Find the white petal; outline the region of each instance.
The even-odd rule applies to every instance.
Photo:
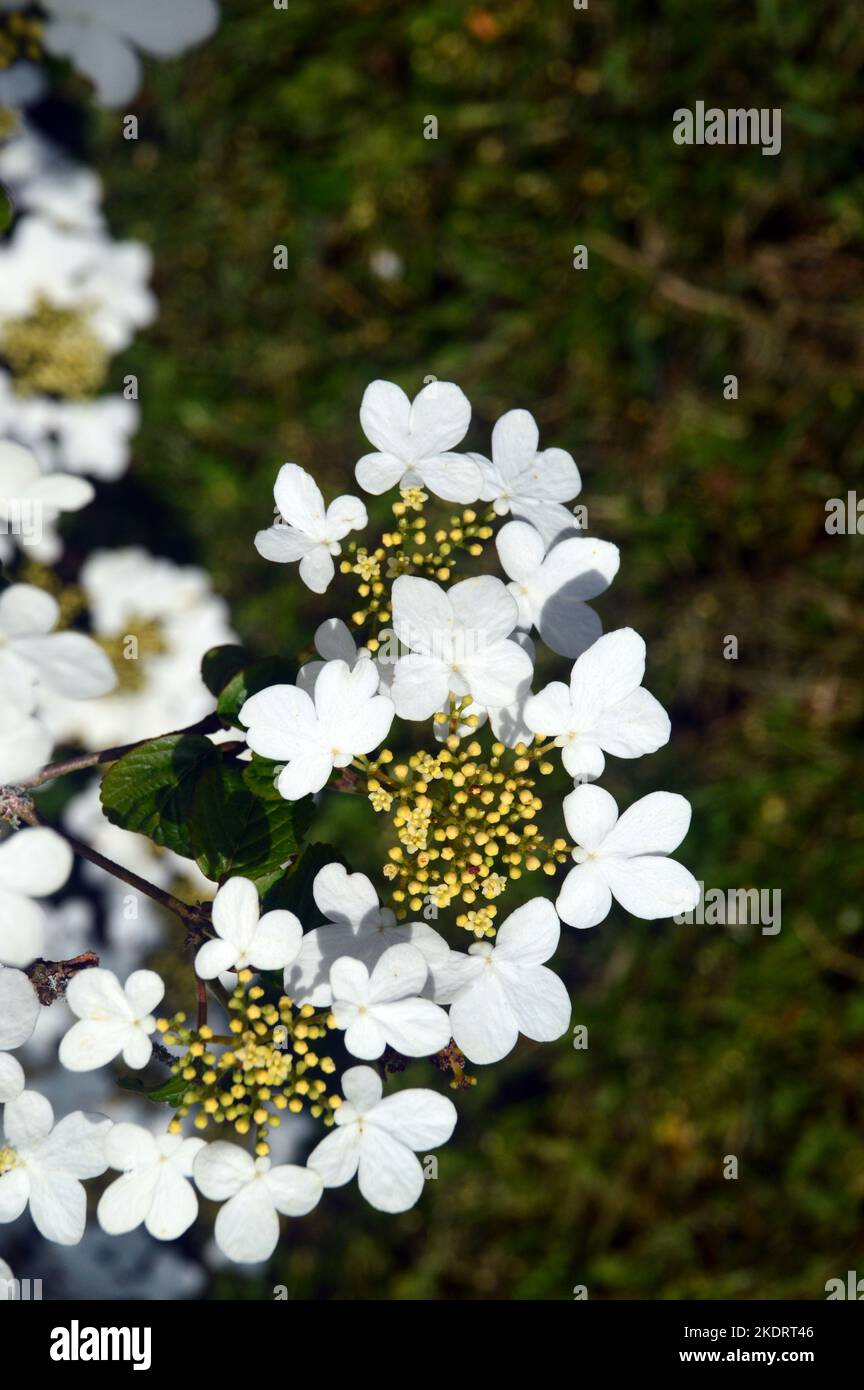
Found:
[[[405,464],[401,458],[388,453],[378,453],[365,454],[355,465],[355,478],[363,489],[373,495],[380,495],[392,488],[400,481],[405,470]]]
[[[529,697],[525,702],[524,717],[528,728],[539,734],[550,735],[558,735],[567,730],[571,720],[571,708],[569,689],[562,681],[554,681],[536,694]]]
[[[199,1152],[194,1161],[193,1172],[195,1182],[202,1194],[210,1200],[223,1201],[233,1196],[254,1178],[255,1170],[254,1162],[249,1153],[238,1145],[215,1141]]]
[[[29,1152],[49,1135],[53,1126],[53,1110],[49,1101],[40,1092],[26,1090],[17,1097],[5,1105],[3,1120],[4,1131],[7,1144],[14,1149]]]
[[[443,453],[434,458],[425,458],[417,465],[423,484],[432,494],[445,501],[466,505],[475,502],[480,494],[483,480],[481,470],[467,454]]]
[[[285,910],[275,910],[265,914],[258,923],[248,953],[249,963],[257,970],[274,970],[286,968],[294,961],[300,949],[303,934],[301,925],[295,914]]]
[[[323,497],[317,484],[310,474],[296,464],[287,463],[280,469],[274,489],[274,497],[282,517],[292,526],[316,539],[320,539],[325,513]]]
[[[604,635],[575,662],[571,675],[571,699],[575,710],[583,715],[580,728],[590,727],[602,710],[618,703],[629,695],[641,684],[645,667],[645,642],[633,629],[621,629]]]
[[[448,598],[440,586],[432,581],[414,576],[400,575],[395,580],[392,587],[393,628],[401,643],[412,650],[425,655],[440,654],[443,634],[448,633],[453,626],[453,614]]]
[[[318,544],[303,532],[285,524],[279,523],[257,532],[254,539],[255,549],[263,558],[275,563],[290,563],[300,561]]]
[[[32,896],[45,896],[58,890],[68,879],[73,860],[72,852],[67,842],[54,831],[46,828],[27,828],[19,831],[0,844],[0,883],[3,887]]]
[[[609,857],[603,860],[603,871],[613,894],[624,909],[634,915],[647,920],[670,917],[692,910],[699,901],[700,893],[699,885],[691,873],[680,863],[661,855],[647,855],[630,858]]]
[[[369,878],[359,873],[350,874],[344,866],[334,862],[321,869],[316,876],[313,885],[313,897],[320,911],[332,922],[377,925],[380,915],[379,899],[376,891]]]
[[[141,1225],[149,1213],[159,1176],[158,1167],[154,1165],[139,1171],[127,1172],[110,1184],[101,1197],[97,1209],[97,1218],[103,1230],[110,1235],[126,1234]]]
[[[295,686],[275,685],[255,694],[246,701],[240,711],[239,717],[242,723],[249,731],[247,738],[250,747],[263,756],[279,760],[293,756],[304,749],[317,732],[317,719],[313,702],[309,695]]]
[[[420,721],[428,719],[448,704],[449,679],[446,666],[436,657],[412,654],[401,658],[397,661],[391,690],[396,714],[403,719]]]
[[[25,968],[44,953],[44,913],[38,905],[19,893],[0,889],[0,965]]]
[[[330,970],[330,987],[333,1000],[359,1005],[367,1002],[369,998],[369,974],[366,966],[361,960],[347,956],[343,956],[335,961]]]
[[[195,961],[195,971],[201,980],[210,980],[230,971],[236,966],[239,952],[237,947],[226,941],[216,939],[205,942],[196,954]]]
[[[450,1008],[450,1023],[453,1039],[469,1060],[478,1064],[487,1064],[501,1060],[512,1050],[518,1039],[518,1025],[496,970],[492,967],[483,969],[474,982],[456,997]]]
[[[34,1031],[41,1007],[28,977],[19,970],[0,967],[0,1048],[5,1050],[19,1047],[28,1040]]]
[[[59,1057],[62,1065],[68,1070],[75,1072],[94,1070],[112,1061],[127,1045],[133,1033],[132,1025],[123,1020],[96,1021],[89,1019],[83,1019],[73,1025],[60,1042]]]
[[[477,634],[476,650],[480,650],[502,641],[511,634],[517,622],[517,612],[515,600],[501,580],[491,575],[482,575],[467,579],[453,585],[447,593],[455,624],[464,631]]]
[[[351,667],[357,659],[358,651],[354,638],[347,626],[341,619],[333,618],[321,623],[314,634],[314,645],[319,654],[325,661],[334,660],[343,660]]]
[[[603,921],[611,909],[612,895],[604,877],[593,867],[587,864],[574,867],[568,874],[563,883],[555,906],[560,919],[571,926],[580,929],[593,927]]]
[[[114,1125],[105,1142],[105,1157],[109,1166],[120,1171],[128,1170],[156,1163],[158,1156],[156,1141],[150,1131],[137,1124],[122,1122]]]
[[[360,408],[360,422],[366,436],[375,447],[384,453],[397,456],[400,460],[405,457],[411,408],[407,395],[394,383],[376,379],[366,388]]]
[[[426,959],[418,948],[408,943],[399,943],[387,948],[380,957],[372,973],[368,995],[369,1000],[374,1004],[383,1003],[419,994],[426,982],[428,971]]]
[[[192,1184],[171,1163],[165,1163],[158,1169],[158,1180],[149,1211],[145,1219],[145,1226],[150,1235],[159,1240],[174,1240],[184,1233],[195,1221],[198,1211],[198,1201]]]
[[[346,1101],[355,1106],[359,1113],[364,1114],[380,1102],[383,1092],[383,1084],[377,1073],[370,1068],[361,1066],[350,1068],[343,1073],[341,1080],[341,1089]]]
[[[544,601],[538,615],[536,625],[542,639],[553,652],[565,657],[577,657],[597,642],[602,633],[602,623],[595,611],[586,604],[577,599],[565,587]]]
[[[259,922],[259,898],[254,884],[251,880],[241,877],[235,877],[227,881],[218,891],[213,901],[212,912],[212,923],[219,937],[230,943],[240,951],[248,950]]]
[[[141,1020],[151,1013],[163,999],[165,990],[164,982],[156,972],[149,970],[138,970],[128,977],[125,983],[124,990],[135,1019]]]
[[[289,1217],[297,1217],[305,1215],[317,1205],[322,1194],[323,1186],[320,1174],[310,1168],[286,1163],[272,1168],[264,1176],[262,1180],[277,1211]]]
[[[607,836],[602,845],[604,857],[608,854],[629,856],[670,852],[677,848],[686,835],[690,825],[691,809],[689,802],[682,795],[656,791],[642,798],[627,809]]]
[[[579,737],[567,742],[562,749],[562,761],[567,772],[577,781],[595,780],[601,776],[605,768],[605,758],[601,748],[596,740],[596,733],[589,736]]]
[[[474,658],[464,662],[463,673],[472,695],[481,704],[495,709],[509,705],[516,699],[521,687],[530,683],[533,673],[531,658],[516,642],[506,640],[485,646]]]
[[[32,663],[38,672],[40,679],[58,693],[72,699],[92,699],[112,691],[117,683],[116,675],[107,654],[90,637],[71,631],[50,634],[46,636],[16,638],[14,646],[15,652]]]
[[[46,1171],[32,1163],[28,1168],[30,1184],[30,1212],[37,1229],[44,1238],[59,1244],[70,1246],[79,1243],[83,1235],[86,1221],[86,1196],[84,1188],[78,1180],[63,1171]]]
[[[18,1167],[0,1175],[0,1225],[17,1220],[26,1209],[30,1194],[30,1186],[26,1169]]]
[[[73,1012],[80,1018],[86,1018],[102,1022],[115,1021],[130,1022],[133,1016],[129,1001],[116,976],[110,971],[100,966],[76,974],[70,982],[66,992],[66,1000]]]
[[[319,1174],[325,1187],[339,1187],[350,1181],[357,1171],[360,1153],[360,1135],[356,1123],[333,1129],[314,1149],[307,1160],[308,1167]]]
[[[604,789],[593,785],[586,785],[578,787],[563,799],[563,808],[566,825],[571,837],[576,844],[590,851],[594,851],[605,842],[618,818],[618,809],[613,797]]]
[[[554,1041],[566,1032],[570,1022],[571,1008],[569,996],[563,983],[555,973],[544,965],[518,967],[505,963],[499,971],[507,998],[518,1025],[519,1030],[525,1037],[538,1042]]]
[[[364,1133],[360,1149],[358,1172],[358,1184],[363,1197],[377,1210],[392,1213],[406,1211],[416,1203],[423,1191],[424,1179],[422,1167],[413,1153],[403,1144],[384,1131],[370,1125]]]
[[[409,429],[413,437],[410,458],[412,462],[424,457],[438,455],[455,447],[464,437],[470,425],[471,409],[470,403],[459,387],[452,383],[437,381],[428,384],[418,393],[410,409]]]
[[[276,1247],[279,1237],[279,1220],[264,1181],[251,1181],[245,1186],[222,1207],[217,1216],[214,1231],[218,1246],[230,1259],[238,1263],[255,1263],[268,1259]]]
[[[627,697],[601,715],[594,728],[594,736],[605,751],[617,757],[634,758],[655,751],[668,742],[671,732],[671,724],[667,713],[653,695],[640,686]]]
[[[375,1127],[382,1128],[413,1149],[424,1152],[444,1144],[451,1138],[457,1119],[456,1107],[450,1099],[426,1088],[410,1088],[385,1098],[375,1109],[370,1121]]]
[[[447,1012],[431,1001],[423,998],[406,998],[401,1000],[375,1005],[373,1015],[383,1031],[387,1044],[405,1057],[430,1057],[448,1045],[452,1036]]]
[[[526,410],[518,409],[507,412],[496,422],[492,432],[492,452],[495,465],[505,480],[513,479],[522,469],[531,464],[536,456],[540,433],[533,418]]]
[[[113,1123],[104,1116],[90,1114],[77,1110],[63,1117],[49,1134],[40,1144],[38,1150],[38,1162],[43,1169],[64,1171],[79,1179],[96,1177],[104,1173],[108,1165],[105,1155],[105,1141]]]
[[[141,1025],[131,1025],[124,1040],[122,1051],[123,1060],[126,1066],[133,1070],[140,1070],[147,1066],[152,1054],[152,1042],[148,1034],[153,1031],[152,1022],[149,1029]]]
[[[36,634],[50,633],[59,618],[59,607],[56,600],[45,591],[29,584],[15,584],[0,592],[0,632],[9,637]]]
[[[4,1104],[19,1097],[25,1088],[25,1077],[23,1069],[17,1059],[4,1051],[0,1056],[0,1103]]]
[[[343,495],[334,499],[327,509],[326,518],[326,527],[327,537],[330,542],[341,540],[353,530],[363,529],[367,524],[368,518],[366,507],[360,499],[351,495]]]
[[[514,521],[503,526],[496,537],[496,548],[503,568],[511,580],[519,580],[527,578],[540,568],[545,556],[545,547],[541,536],[535,529],[525,522]]]
[[[324,787],[333,771],[333,763],[331,758],[313,747],[308,752],[295,754],[277,778],[276,785],[282,797],[290,801],[296,801],[307,795],[316,793]]]
[[[305,554],[301,560],[299,567],[299,575],[304,584],[313,592],[317,594],[323,594],[327,589],[335,574],[335,568],[332,556],[325,545],[317,545]]]
[[[557,948],[560,936],[560,928],[558,917],[552,904],[548,899],[537,897],[524,904],[509,915],[499,929],[495,942],[495,959],[523,965],[539,965],[549,959]]]

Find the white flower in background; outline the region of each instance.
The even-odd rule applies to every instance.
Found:
[[[236,641],[225,600],[215,595],[205,571],[153,556],[140,547],[124,547],[116,551],[95,551],[83,565],[78,579],[86,598],[94,635],[114,652],[119,680],[115,691],[99,702],[80,704],[54,696],[44,704],[46,718],[58,740],[75,741],[94,749],[154,737],[195,722],[213,709],[213,700],[200,675],[201,657],[212,647]]]
[[[171,57],[209,37],[218,25],[219,11],[214,0],[111,0],[39,0],[47,15],[43,40],[47,53],[67,59],[94,84],[96,99],[103,107],[116,108],[136,96],[142,77],[142,66],[137,50],[158,57]],[[20,0],[0,0],[0,8],[16,8]]]
[[[13,64],[13,66],[0,72],[0,105],[15,111],[34,103],[44,94],[45,84],[43,71],[28,62],[21,61]],[[11,0],[0,0],[0,8],[5,8]]]
[[[0,1049],[4,1050],[18,1048],[28,1041],[34,1032],[41,1008],[38,998],[27,975],[19,970],[0,966]]]
[[[618,571],[620,560],[618,548],[608,542],[582,537],[566,538],[548,552],[541,534],[526,522],[514,521],[505,525],[496,536],[496,546],[503,569],[512,582],[507,587],[519,606],[518,627],[527,631],[534,627],[546,645],[559,656],[577,657],[596,641],[602,630],[600,619],[585,601],[596,597],[608,587]]]
[[[18,544],[31,550],[40,557],[45,556],[44,541],[48,532],[48,554],[52,554],[57,544],[52,530],[60,514],[69,511],[78,511],[92,500],[94,493],[93,485],[82,478],[62,473],[43,473],[33,453],[21,445],[8,441],[0,441],[0,536],[15,536]]]
[[[70,159],[59,147],[45,137],[28,121],[22,119],[18,132],[0,146],[0,179],[10,194],[17,209],[42,215],[60,226],[93,231],[104,225],[101,207],[103,193],[101,180],[95,171]]]
[[[4,1104],[17,1098],[23,1091],[25,1087],[25,1074],[19,1061],[9,1053],[0,1051],[0,1103]]]
[[[577,847],[573,852],[574,865],[565,879],[555,906],[562,921],[577,928],[589,928],[605,920],[614,898],[632,915],[649,920],[669,917],[692,910],[700,899],[700,885],[682,864],[666,857],[686,837],[692,811],[685,797],[661,791],[647,795],[629,807],[619,819],[616,801],[605,789],[591,784],[579,786],[564,799],[563,808],[568,830]]]
[[[320,1174],[325,1187],[343,1186],[357,1174],[361,1193],[374,1208],[393,1214],[413,1207],[422,1193],[425,1175],[414,1151],[425,1153],[449,1141],[458,1118],[454,1104],[447,1098],[427,1089],[406,1089],[382,1099],[383,1087],[381,1079],[371,1067],[357,1066],[344,1072],[341,1083],[345,1101],[335,1112],[335,1127],[316,1147],[308,1158],[308,1166]]]
[[[326,509],[321,492],[311,475],[295,464],[287,463],[280,469],[274,489],[274,498],[283,520],[256,534],[255,547],[265,559],[281,563],[299,561],[299,576],[314,593],[324,593],[335,575],[333,558],[341,553],[341,541],[353,530],[362,529],[367,523],[367,512],[362,500],[350,495],[338,496]]]
[[[0,1224],[14,1221],[23,1213],[29,1202],[32,1219],[43,1238],[65,1245],[75,1245],[82,1239],[86,1221],[86,1192],[80,1180],[100,1176],[108,1167],[104,1154],[105,1139],[111,1127],[111,1120],[77,1111],[65,1116],[55,1127],[53,1110],[49,1101],[37,1091],[26,1091],[5,1105],[3,1120],[6,1148],[0,1148]]]
[[[279,1237],[279,1214],[295,1217],[305,1215],[317,1205],[322,1193],[322,1178],[312,1169],[290,1164],[273,1166],[267,1158],[253,1159],[248,1152],[237,1145],[217,1141],[206,1146],[197,1156],[194,1163],[194,1179],[201,1193],[210,1200],[224,1202],[216,1218],[215,1235],[218,1246],[232,1260],[239,1263],[254,1263],[268,1259],[276,1247]]]
[[[146,1067],[152,1052],[151,1036],[157,1025],[152,1013],[164,996],[164,983],[157,973],[147,970],[135,971],[122,987],[113,972],[102,968],[90,968],[74,976],[67,989],[66,1001],[78,1019],[60,1043],[59,1060],[70,1071],[79,1072],[93,1070],[105,1065],[122,1053],[124,1063],[133,1070]]]
[[[645,672],[645,642],[633,629],[625,628],[602,636],[573,664],[569,688],[562,682],[552,682],[525,703],[525,720],[533,732],[553,737],[562,751],[563,764],[572,777],[582,779],[599,777],[605,769],[604,752],[629,760],[655,751],[667,742],[672,728],[667,714],[655,697],[640,685]]]
[[[316,906],[327,919],[325,924],[304,934],[297,961],[285,972],[284,985],[286,993],[299,1003],[310,1003],[318,1007],[331,1004],[330,969],[334,962],[344,956],[352,957],[371,970],[393,944],[409,943],[421,952],[430,970],[449,956],[450,948],[442,936],[424,922],[413,922],[397,925],[393,910],[380,906],[377,892],[368,877],[359,873],[349,873],[343,865],[333,862],[318,871],[313,884],[313,895]]]
[[[90,637],[72,631],[52,632],[60,615],[59,605],[52,595],[29,584],[14,584],[0,593],[0,683],[13,691],[13,698],[21,699],[21,694],[37,683],[69,698],[87,700],[109,692],[117,682],[108,657]]]
[[[404,489],[421,485],[442,500],[467,504],[479,498],[483,475],[472,457],[451,452],[464,437],[470,424],[471,406],[461,389],[452,383],[435,381],[425,386],[411,403],[405,393],[393,383],[377,379],[367,387],[361,404],[360,419],[364,433],[379,452],[364,455],[355,467],[356,478],[365,491],[378,496],[397,485]]]
[[[261,691],[246,701],[239,714],[246,729],[249,748],[265,757],[286,763],[275,784],[283,797],[291,801],[322,789],[335,768],[347,767],[356,756],[370,753],[385,739],[393,720],[393,701],[378,694],[379,673],[371,660],[359,660],[351,671],[343,660],[327,662],[315,683],[314,697],[296,686],[278,685]]]
[[[430,1056],[448,1045],[451,1036],[449,1020],[444,1010],[430,1000],[419,997],[427,981],[428,965],[420,950],[408,943],[390,946],[381,956],[370,973],[361,960],[345,956],[338,959],[330,969],[330,985],[335,1026],[345,1031],[345,1047],[352,1055],[363,1060],[373,1060],[381,1056],[388,1045],[406,1057]]]
[[[123,350],[131,344],[135,329],[149,325],[156,317],[157,303],[148,286],[153,262],[148,248],[137,242],[115,243],[104,230],[73,230],[61,227],[34,213],[19,219],[9,240],[0,246],[0,325],[32,315],[43,301],[55,309],[78,310],[103,346],[112,354]]]
[[[581,477],[572,456],[562,449],[552,448],[538,452],[539,432],[536,423],[528,411],[518,409],[509,411],[496,422],[492,434],[492,461],[480,455],[472,455],[484,473],[481,499],[492,502],[496,514],[513,516],[529,523],[539,531],[546,544],[551,546],[565,531],[577,528],[574,516],[563,504],[573,499],[581,489]]]
[[[0,785],[16,783],[31,776],[43,768],[49,759],[53,746],[53,737],[47,728],[35,714],[35,691],[22,687],[14,691],[4,691],[4,702],[0,708]]]
[[[515,641],[508,640],[517,623],[518,606],[500,579],[483,575],[455,583],[446,593],[438,584],[426,579],[402,575],[395,580],[392,591],[393,628],[399,641],[411,651],[397,660],[391,690],[396,713],[404,719],[423,720],[447,708],[449,694],[460,697],[470,695],[482,706],[499,708],[511,704],[533,672],[530,658]]]
[[[45,921],[44,910],[31,899],[36,896],[46,896],[57,891],[67,880],[72,869],[73,856],[67,842],[51,829],[39,827],[17,830],[0,843],[0,964],[25,967],[42,955]]]
[[[314,646],[320,657],[320,661],[313,660],[306,663],[298,670],[296,681],[297,686],[312,695],[316,679],[328,661],[341,660],[352,670],[359,660],[370,657],[369,651],[364,647],[358,648],[353,636],[346,624],[340,619],[335,618],[326,620],[318,626],[314,636]]]
[[[195,970],[199,977],[206,980],[213,979],[222,973],[238,971],[248,968],[258,971],[288,968],[297,957],[302,937],[302,926],[294,914],[285,910],[273,910],[261,916],[258,894],[253,881],[240,877],[229,879],[218,891],[212,903],[212,923],[218,939],[205,942],[195,957]]]
[[[126,472],[130,457],[130,441],[138,427],[139,413],[137,404],[120,396],[105,396],[90,400],[64,400],[41,395],[26,397],[16,394],[10,373],[0,368],[0,434],[12,437],[32,449],[44,471],[86,473],[103,480],[114,480]]]
[[[97,1217],[102,1229],[111,1235],[125,1234],[143,1224],[150,1235],[159,1240],[175,1240],[193,1224],[198,1212],[198,1199],[191,1182],[194,1159],[205,1146],[205,1140],[166,1133],[155,1136],[142,1126],[123,1122],[114,1125],[105,1142],[105,1156],[108,1166],[123,1173],[104,1192],[98,1204]]]
[[[561,979],[542,963],[555,954],[561,930],[554,907],[547,899],[535,898],[514,911],[501,925],[494,942],[476,942],[464,953],[452,952],[441,979],[441,995],[451,1001],[450,1026],[454,1041],[472,1063],[487,1064],[501,1060],[513,1049],[520,1033],[535,1041],[552,1041],[563,1035],[569,1024],[571,1009],[569,997]]]

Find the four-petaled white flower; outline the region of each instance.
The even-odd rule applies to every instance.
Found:
[[[342,1076],[343,1103],[335,1112],[335,1128],[313,1149],[307,1164],[320,1174],[325,1187],[343,1186],[357,1174],[361,1194],[376,1209],[390,1213],[406,1211],[418,1201],[424,1187],[424,1173],[414,1151],[425,1152],[446,1143],[452,1135],[457,1117],[455,1105],[447,1098],[427,1089],[406,1089],[382,1099],[383,1083],[375,1071],[365,1065],[348,1069]]]
[[[23,1091],[25,1087],[25,1074],[19,1061],[8,1052],[0,1052],[0,1103],[6,1103],[17,1098]]]
[[[600,619],[585,601],[599,595],[609,586],[618,571],[620,560],[618,548],[610,543],[585,537],[575,537],[563,540],[547,553],[543,538],[537,530],[526,522],[514,521],[504,526],[495,540],[502,567],[512,581],[507,587],[518,605],[518,627],[527,630],[535,628],[548,647],[557,654],[572,658],[580,655],[596,641],[602,630]]]
[[[116,677],[108,655],[90,638],[78,632],[52,632],[60,615],[59,605],[52,595],[29,584],[14,584],[0,594],[0,686],[10,689],[14,698],[25,701],[34,684],[42,683],[58,693],[74,699],[90,699],[108,692],[115,687]]]
[[[376,890],[366,875],[348,872],[342,864],[330,863],[318,872],[312,885],[315,905],[328,922],[304,934],[299,954],[292,967],[284,973],[285,992],[299,1004],[310,1003],[318,1007],[331,1005],[330,971],[332,964],[341,957],[348,956],[363,963],[370,971],[393,944],[409,943],[421,952],[431,972],[449,956],[450,948],[442,936],[424,922],[411,922],[397,925],[394,911],[380,905]]]
[[[302,936],[302,926],[294,914],[286,910],[273,910],[259,917],[260,907],[257,889],[252,881],[242,877],[230,878],[218,891],[212,903],[212,923],[218,939],[207,941],[196,954],[195,969],[200,978],[210,980],[225,972],[239,971],[248,968],[258,971],[283,969],[291,965],[299,952]]]
[[[575,864],[563,883],[555,908],[563,921],[576,928],[589,928],[605,920],[614,897],[627,912],[647,920],[670,917],[692,910],[700,899],[700,885],[684,866],[666,856],[680,844],[689,829],[691,809],[686,799],[678,794],[658,792],[647,795],[629,807],[619,819],[616,802],[605,789],[591,784],[579,786],[564,799],[563,809],[568,830],[577,847],[572,853]]]
[[[533,1041],[551,1041],[563,1035],[568,1026],[571,1012],[568,994],[560,978],[543,964],[556,950],[561,930],[554,907],[547,899],[535,898],[514,911],[500,927],[495,942],[476,942],[465,954],[453,951],[441,976],[440,997],[450,1001],[450,1027],[455,1043],[474,1064],[494,1063],[508,1054],[516,1044],[520,1032]]]
[[[147,970],[135,971],[122,987],[112,971],[99,967],[85,970],[74,977],[67,989],[66,1000],[78,1020],[62,1039],[59,1051],[60,1061],[68,1070],[78,1072],[96,1069],[106,1064],[122,1053],[125,1064],[132,1069],[140,1069],[147,1065],[152,1052],[151,1036],[157,1024],[151,1012],[164,996],[164,983],[157,973]]]
[[[318,675],[312,696],[295,686],[277,684],[254,695],[241,707],[240,718],[246,729],[248,746],[264,757],[287,763],[276,782],[280,794],[290,801],[323,789],[334,768],[347,767],[357,755],[368,754],[384,740],[392,723],[394,707],[389,697],[378,695],[379,674],[372,660],[363,658],[350,671],[344,660],[329,661]]]
[[[472,408],[461,389],[453,383],[435,381],[425,386],[411,403],[403,390],[391,382],[376,380],[367,387],[361,404],[360,419],[365,434],[379,452],[364,455],[357,463],[355,471],[358,483],[369,493],[380,494],[399,484],[403,489],[421,485],[442,500],[466,504],[478,499],[483,479],[480,467],[470,456],[451,452],[468,431]]]
[[[496,515],[510,514],[529,523],[539,531],[547,545],[551,545],[564,532],[576,527],[574,516],[563,504],[578,495],[582,482],[577,466],[569,453],[557,447],[538,452],[539,434],[537,425],[530,413],[520,408],[508,412],[497,421],[492,431],[492,460],[476,454],[471,455],[482,468],[484,478],[481,499],[492,502]]]
[[[366,647],[358,647],[350,630],[342,620],[334,618],[326,620],[317,627],[313,640],[315,648],[322,660],[307,661],[298,671],[295,684],[312,696],[317,678],[328,661],[341,660],[352,670],[360,659],[370,658],[370,653]]]
[[[40,1003],[29,978],[20,970],[0,966],[0,1048],[6,1050],[20,1047],[32,1037],[40,1012]]]
[[[340,957],[329,971],[335,1027],[345,1030],[345,1047],[352,1055],[363,1060],[374,1060],[380,1057],[388,1045],[406,1057],[432,1056],[450,1042],[450,1023],[444,1010],[430,1000],[419,997],[427,981],[428,965],[418,948],[406,943],[391,946],[382,954],[371,973],[363,962],[348,956]]]
[[[532,673],[531,657],[514,641],[508,640],[517,623],[518,606],[500,579],[483,575],[461,581],[446,591],[430,580],[404,575],[394,581],[392,592],[393,628],[400,642],[410,649],[410,655],[398,657],[391,691],[396,713],[407,720],[424,720],[440,710],[446,711],[449,694],[462,697],[470,694],[482,706],[498,708],[511,705]]]
[[[4,1107],[5,1148],[0,1148],[0,1223],[15,1221],[29,1204],[32,1218],[41,1236],[63,1245],[77,1245],[84,1232],[86,1217],[86,1193],[80,1180],[100,1176],[107,1167],[104,1151],[105,1139],[111,1127],[111,1120],[77,1111],[65,1116],[55,1127],[52,1105],[40,1093],[26,1090]]]
[[[25,967],[43,954],[45,915],[43,909],[32,900],[32,896],[46,896],[58,890],[67,880],[72,867],[73,857],[67,842],[49,828],[38,827],[19,830],[0,843],[0,964]]]
[[[322,1179],[313,1169],[289,1164],[273,1167],[267,1158],[253,1159],[249,1153],[237,1145],[217,1141],[206,1146],[196,1157],[193,1170],[195,1181],[201,1193],[210,1200],[222,1202],[215,1224],[215,1237],[220,1250],[237,1263],[254,1263],[268,1259],[277,1245],[279,1234],[278,1214],[295,1217],[305,1215],[317,1205],[322,1192]]]
[[[634,630],[626,628],[602,636],[573,664],[569,688],[562,682],[552,682],[525,703],[525,721],[535,733],[553,736],[561,749],[564,766],[574,778],[584,780],[599,777],[605,768],[604,752],[629,760],[657,750],[667,742],[672,728],[667,714],[654,696],[641,686],[645,665],[645,642]]]
[[[274,497],[283,520],[256,534],[255,547],[264,558],[279,563],[299,561],[299,576],[314,593],[324,593],[335,574],[333,558],[341,553],[341,540],[353,530],[362,529],[367,523],[367,512],[362,500],[350,495],[339,496],[326,509],[321,491],[311,476],[298,465],[287,463],[280,469],[274,489]]]
[[[175,1240],[192,1225],[198,1213],[198,1200],[191,1181],[194,1159],[205,1146],[205,1140],[167,1133],[155,1136],[142,1126],[125,1122],[114,1125],[105,1142],[105,1155],[108,1166],[123,1173],[104,1192],[98,1204],[97,1217],[102,1228],[110,1235],[126,1234],[143,1223],[150,1235],[159,1240]]]

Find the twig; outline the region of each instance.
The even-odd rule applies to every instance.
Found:
[[[79,955],[64,961],[54,961],[38,959],[26,968],[24,972],[29,977],[40,1003],[44,1006],[49,1006],[64,996],[72,978],[83,970],[100,966],[99,956],[92,951],[85,951]]]
[[[56,778],[105,763],[113,762],[142,745],[154,741],[150,738],[137,740],[129,744],[94,752],[83,754],[48,766],[40,772],[17,784],[21,788],[34,789]],[[223,727],[219,716],[214,712],[191,726],[159,736],[164,738],[182,735],[204,734],[217,731]]]

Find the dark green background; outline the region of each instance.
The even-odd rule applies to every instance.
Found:
[[[123,141],[119,115],[93,115],[87,148],[105,177],[113,229],[154,247],[160,322],[115,368],[140,375],[143,418],[131,479],[109,490],[79,524],[92,542],[94,525],[208,567],[254,649],[295,651],[349,595],[315,599],[287,571],[259,560],[250,542],[269,516],[274,472],[288,458],[312,470],[328,492],[352,490],[354,461],[365,450],[356,415],[364,384],[383,375],[415,391],[428,373],[460,382],[476,408],[468,446],[484,449],[497,414],[524,405],[538,416],[544,443],[570,448],[582,467],[591,530],[622,547],[622,573],[598,605],[607,628],[631,623],[649,642],[648,685],[672,712],[673,742],[655,757],[611,766],[605,784],[624,802],[660,786],[689,796],[695,819],[681,855],[708,886],[782,888],[782,933],[636,922],[617,910],[592,933],[566,932],[558,960],[591,1046],[525,1044],[459,1100],[460,1127],[419,1207],[395,1220],[368,1209],[353,1188],[329,1194],[312,1217],[290,1224],[265,1282],[220,1274],[213,1293],[260,1297],[282,1282],[294,1298],[567,1298],[583,1283],[592,1298],[823,1298],[825,1280],[862,1265],[864,965],[860,667],[864,538],[825,534],[825,503],[860,480],[864,208],[861,4],[805,1],[601,3],[579,13],[565,0],[409,4],[229,1],[218,37],[180,62],[155,65],[137,102],[140,140]],[[675,146],[671,112],[695,103],[782,108],[783,152]],[[366,808],[346,799],[327,819],[358,868],[375,869]],[[384,247],[403,258],[404,277],[388,284],[372,273],[369,257]],[[739,1181],[722,1180],[725,1154],[739,1156]],[[725,374],[738,375],[740,400],[723,401]],[[572,247],[589,246],[589,269],[572,269]],[[289,270],[273,270],[275,245],[288,247]],[[438,116],[438,141],[421,136],[427,114]],[[738,660],[723,659],[726,635],[738,637]]]

